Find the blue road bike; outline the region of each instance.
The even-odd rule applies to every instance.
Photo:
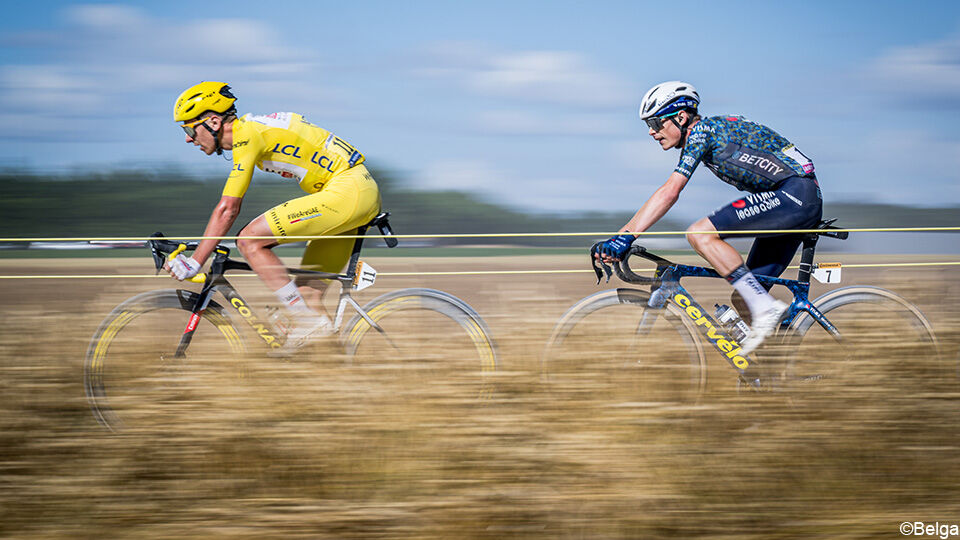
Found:
[[[762,390],[802,389],[841,376],[848,381],[858,365],[869,364],[881,351],[886,358],[939,360],[938,344],[931,325],[918,308],[891,291],[871,286],[852,286],[834,289],[811,301],[808,297],[817,241],[822,237],[845,240],[849,234],[836,228],[832,220],[820,222],[816,232],[804,234],[798,278],[794,280],[757,275],[757,279],[766,285],[786,287],[794,297],[775,332],[754,354],[743,354],[740,344],[745,324],[737,318],[724,323],[723,316],[716,318],[679,282],[685,278],[722,278],[711,268],[674,263],[635,244],[624,259],[612,268],[624,282],[650,285],[650,289],[616,288],[589,295],[569,308],[552,330],[543,358],[543,372],[553,384],[565,383],[571,392],[624,393],[623,400],[651,402],[696,400],[706,388],[708,376],[707,352],[711,349],[737,373],[737,385]],[[638,257],[657,264],[652,278],[639,275],[630,269],[629,258]],[[591,261],[599,282],[604,271],[609,281],[611,269],[594,259],[598,244],[591,249]]]

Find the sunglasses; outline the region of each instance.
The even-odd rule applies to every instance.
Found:
[[[680,111],[667,115],[659,117],[654,117],[646,119],[645,121],[649,128],[656,132],[658,132],[663,129],[666,120],[679,114]]]
[[[196,138],[197,131],[195,126],[197,126],[204,123],[210,117],[204,117],[192,121],[181,124],[181,127],[186,134],[191,138]]]

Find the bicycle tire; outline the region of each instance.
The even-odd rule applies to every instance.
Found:
[[[556,387],[560,372],[567,371],[582,379],[598,378],[602,369],[578,364],[585,360],[584,364],[599,362],[610,356],[615,356],[608,392],[628,386],[636,378],[636,384],[622,399],[631,401],[674,402],[688,403],[697,401],[705,390],[707,382],[707,365],[702,341],[677,307],[668,302],[662,310],[651,310],[648,306],[650,292],[632,289],[621,288],[598,292],[584,298],[569,308],[556,324],[544,350],[541,365],[544,380],[552,387]],[[629,345],[620,345],[617,350],[609,350],[613,342],[602,342],[606,335],[622,337],[628,333],[621,320],[634,327]],[[596,389],[580,388],[582,381],[572,380],[565,393],[596,393]],[[589,317],[605,317],[596,323],[596,330],[585,322]],[[654,322],[639,323],[647,313],[655,318]],[[584,355],[586,351],[594,351],[603,350],[601,355]],[[605,335],[598,335],[598,330],[605,331]],[[567,355],[571,356],[569,362],[563,358]],[[586,370],[586,375],[581,374],[581,367]],[[666,355],[667,363],[661,361]]]
[[[155,356],[162,361],[165,353],[172,354],[176,349],[198,295],[192,291],[168,289],[148,292],[133,297],[116,306],[100,325],[91,340],[85,356],[84,367],[84,386],[87,399],[94,416],[99,423],[113,431],[120,429],[125,423],[111,403],[111,396],[123,390],[108,381],[107,371],[115,368],[117,363],[124,359],[132,361],[134,356],[142,356],[146,361]],[[208,322],[218,329],[227,343],[222,352],[236,355],[246,350],[242,338],[220,304],[210,301],[200,320]],[[167,335],[156,338],[162,341],[163,352],[152,350],[156,345],[151,342],[151,334],[159,331],[152,320],[142,329],[130,326],[140,318],[160,312],[176,312],[177,316],[171,318],[170,326],[179,324],[179,332],[175,335]],[[121,350],[126,341],[137,344],[130,352]],[[163,366],[141,366],[142,369],[163,369]],[[127,338],[119,337],[128,333],[134,334]]]
[[[792,322],[783,340],[789,347],[790,353],[781,375],[788,388],[797,388],[797,384],[821,381],[831,378],[852,378],[877,379],[878,372],[866,376],[853,372],[861,363],[867,371],[878,371],[883,363],[890,365],[901,363],[905,358],[917,368],[928,367],[944,372],[938,340],[930,323],[918,308],[897,294],[881,288],[868,286],[853,286],[833,290],[811,302],[838,330],[842,337],[842,342],[836,340],[805,311]],[[893,332],[884,331],[883,324],[891,325]]]
[[[423,288],[410,288],[395,291],[379,296],[362,307],[363,312],[385,331],[387,337],[383,337],[361,314],[356,315],[345,325],[341,335],[341,341],[349,363],[357,363],[362,349],[372,349],[371,356],[386,358],[386,363],[398,368],[396,358],[401,357],[409,364],[417,364],[423,367],[432,360],[447,361],[452,351],[461,360],[466,347],[473,347],[474,354],[466,356],[466,371],[479,373],[481,380],[480,397],[489,397],[493,387],[487,376],[497,371],[498,365],[496,346],[488,326],[476,311],[465,302],[454,296],[438,290]],[[418,312],[418,317],[414,317],[413,311]]]

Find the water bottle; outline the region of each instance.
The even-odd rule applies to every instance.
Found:
[[[272,325],[276,332],[282,335],[286,335],[288,333],[290,326],[290,322],[287,316],[276,306],[268,306],[266,310],[268,322]]]
[[[726,305],[715,304],[716,309],[715,316],[717,320],[730,334],[737,342],[742,342],[750,330],[748,325],[742,320],[734,309]]]

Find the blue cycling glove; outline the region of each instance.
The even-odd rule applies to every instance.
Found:
[[[600,253],[620,260],[623,260],[627,252],[636,238],[633,234],[621,234],[613,237],[604,242],[600,247]]]

